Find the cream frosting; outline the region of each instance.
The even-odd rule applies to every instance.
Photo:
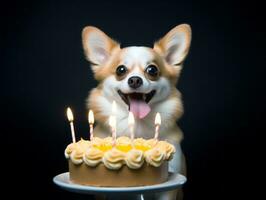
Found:
[[[137,169],[141,167],[143,165],[144,161],[144,155],[143,151],[134,149],[131,150],[126,154],[125,161],[128,167],[132,169]]]
[[[158,147],[154,148],[153,148],[145,152],[145,159],[147,163],[155,167],[159,167],[162,164],[166,157],[166,155],[165,151],[161,151]]]
[[[117,138],[116,142],[116,146],[115,147],[119,150],[125,152],[127,152],[131,150],[132,148],[132,143],[131,139],[125,136],[123,136],[118,138]]]
[[[81,140],[77,142],[78,145],[85,149],[89,147],[90,147],[91,143],[90,141],[86,140],[85,140],[81,138]]]
[[[65,157],[68,159],[70,158],[70,155],[76,147],[77,146],[76,143],[72,143],[68,145],[64,152]]]
[[[146,141],[149,141],[142,138],[138,138],[134,140],[133,145],[135,149],[141,150],[145,152],[146,151],[152,148],[153,147],[149,144],[150,143]]]
[[[83,158],[84,152],[85,149],[80,146],[77,146],[72,152],[70,155],[70,157],[71,161],[75,164],[81,164],[83,162]]]
[[[104,140],[101,138],[97,137],[93,137],[92,142],[91,140],[91,145],[94,146],[98,146],[104,143]]]
[[[93,167],[97,165],[101,162],[102,162],[103,153],[104,152],[94,147],[90,147],[92,148],[87,149],[84,154],[83,157],[84,162],[89,166]]]
[[[168,161],[172,159],[175,152],[175,147],[171,144],[165,141],[158,141],[154,139],[146,140],[142,138],[137,138],[132,141],[129,137],[124,136],[117,138],[115,147],[113,145],[111,136],[103,139],[101,138],[94,137],[92,141],[88,141],[82,139],[76,143],[72,143],[67,146],[64,152],[66,158],[71,160],[75,164],[80,164],[83,162],[89,166],[94,167],[98,165],[99,163],[103,163],[107,168],[114,170],[120,169],[123,165],[127,165],[130,169],[137,169],[141,167],[146,160],[146,163],[155,167],[159,167],[163,162]]]
[[[99,149],[99,150],[104,151],[104,152],[109,150],[112,149],[112,138],[110,137],[104,138],[104,139],[96,137],[94,137],[91,143],[91,147],[92,146]]]
[[[124,163],[125,153],[116,149],[117,148],[113,148],[113,149],[105,153],[103,157],[103,162],[107,168],[114,170],[119,169],[121,168]]]
[[[166,155],[165,159],[167,160],[171,160],[173,158],[174,154],[176,151],[174,145],[171,144],[167,142],[163,141],[159,141],[157,145],[157,147],[158,147],[165,151],[166,154],[165,157]]]
[[[158,141],[159,140],[153,139],[148,139],[150,140],[146,140],[145,144],[146,142],[146,146],[147,145],[151,147],[151,148],[157,145]]]
[[[64,153],[66,158],[68,159],[73,151],[78,148],[82,148],[83,150],[88,148],[90,147],[90,143],[92,142],[82,139],[81,137],[81,140],[76,143],[72,143],[67,146],[67,148],[66,148]]]
[[[134,145],[135,146],[143,146],[145,144],[146,140],[142,138],[138,138],[134,139],[134,143],[133,141]]]

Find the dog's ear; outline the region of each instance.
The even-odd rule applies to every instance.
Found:
[[[105,64],[108,60],[112,53],[114,49],[119,48],[120,48],[120,45],[109,37],[103,32],[97,28],[92,26],[88,26],[83,29],[82,34],[82,43],[86,58],[92,63],[93,67],[93,68],[97,68],[97,66]]]
[[[159,41],[154,44],[154,50],[162,56],[169,65],[176,66],[181,65],[185,58],[188,53],[191,41],[191,29],[189,25],[185,24],[182,24],[177,26],[171,30],[162,38]]]

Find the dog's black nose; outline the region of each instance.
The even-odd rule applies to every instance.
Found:
[[[143,83],[143,81],[140,77],[136,76],[133,76],[128,79],[128,83],[131,88],[136,89],[140,87]]]

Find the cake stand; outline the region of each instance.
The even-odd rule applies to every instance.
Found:
[[[72,192],[84,194],[93,194],[97,196],[101,195],[106,196],[107,200],[112,200],[116,199],[117,200],[122,199],[133,200],[146,200],[153,199],[155,194],[170,191],[181,187],[187,181],[186,177],[180,174],[174,173],[169,172],[168,180],[166,182],[159,184],[147,186],[129,187],[98,187],[88,186],[71,183],[69,179],[69,172],[65,172],[54,177],[53,182],[58,186],[65,190]]]

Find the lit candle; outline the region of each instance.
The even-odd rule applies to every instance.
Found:
[[[90,139],[92,142],[93,138],[93,129],[94,119],[94,115],[92,110],[89,110],[88,118],[90,129]]]
[[[111,128],[113,143],[114,146],[116,142],[116,115],[115,117],[116,113],[116,109],[117,111],[116,107],[116,103],[117,102],[113,101],[112,106],[112,113],[109,119],[109,125]]]
[[[161,124],[161,118],[160,113],[156,113],[155,120],[155,134],[154,139],[158,140],[159,133],[159,129]]]
[[[134,126],[135,122],[133,113],[131,112],[129,112],[128,120],[128,124],[130,131],[130,136],[132,144],[133,144],[134,136]]]
[[[73,114],[70,108],[68,106],[67,111],[67,117],[70,123],[72,138],[72,142],[75,143],[76,143],[75,135],[74,126],[73,122],[74,120]]]
[[[115,116],[111,115],[109,118],[109,125],[111,129],[113,142],[113,145],[115,145],[116,141],[116,129],[115,128],[116,124],[116,120]]]

